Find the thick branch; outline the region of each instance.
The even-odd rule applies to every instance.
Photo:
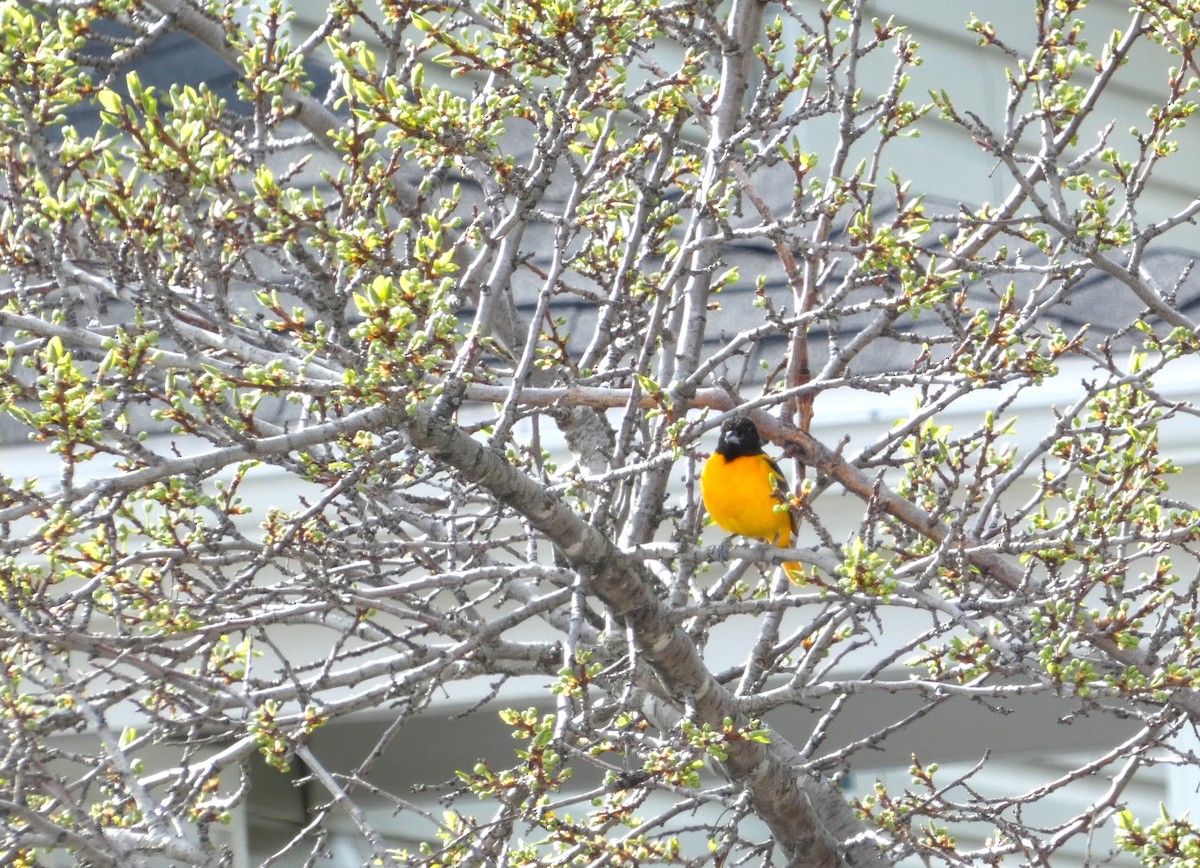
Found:
[[[590,591],[633,631],[644,659],[651,665],[680,705],[691,709],[697,723],[722,727],[726,717],[743,724],[733,699],[706,668],[692,639],[675,625],[654,590],[653,577],[640,561],[624,552],[546,488],[517,470],[499,453],[485,447],[453,425],[418,406],[405,421],[415,446],[455,469],[472,482],[485,487],[553,541],[574,567],[590,574]],[[824,782],[804,777],[787,760],[782,746],[746,741],[731,742],[726,768],[733,779],[749,790],[758,812],[795,865],[829,868],[842,864],[859,866],[887,864],[873,846],[860,843],[852,847],[845,864],[840,861],[834,841],[847,841],[864,830],[838,793]]]

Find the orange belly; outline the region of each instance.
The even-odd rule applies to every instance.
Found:
[[[715,522],[725,531],[785,547],[791,544],[791,517],[786,510],[775,510],[782,502],[779,491],[781,480],[777,483],[771,461],[764,455],[741,456],[730,461],[715,453],[706,463],[701,474],[701,490],[705,505]]]

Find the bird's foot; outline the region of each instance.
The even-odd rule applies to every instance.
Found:
[[[731,539],[727,537],[716,546],[716,552],[717,560],[723,562],[728,560],[729,556],[729,547]]]

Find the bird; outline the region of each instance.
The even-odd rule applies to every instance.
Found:
[[[721,430],[715,452],[707,459],[701,473],[701,492],[704,505],[716,524],[727,532],[751,538],[782,548],[789,547],[798,529],[795,515],[787,509],[788,489],[786,478],[774,460],[763,451],[760,433],[751,418],[740,416],[726,421]],[[786,562],[781,565],[790,579],[797,582],[803,574],[799,562]]]

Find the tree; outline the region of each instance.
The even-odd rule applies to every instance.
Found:
[[[1138,817],[1122,808],[1125,788],[1142,767],[1196,760],[1175,738],[1198,722],[1197,510],[1168,487],[1180,465],[1159,450],[1162,427],[1197,414],[1155,384],[1192,373],[1197,341],[1188,239],[1200,198],[1165,210],[1153,190],[1186,135],[1197,86],[1195,3],[1136,0],[1121,30],[1098,29],[1081,0],[1030,3],[1020,31],[971,18],[969,31],[1008,70],[1003,110],[964,103],[953,82],[913,95],[922,48],[897,18],[861,2],[706,2],[334,3],[308,19],[281,3],[234,5],[175,0],[76,3],[0,1],[3,186],[0,386],[9,443],[32,438],[55,456],[55,474],[38,479],[6,460],[0,484],[4,859],[22,866],[63,850],[83,864],[222,864],[229,856],[211,832],[245,801],[251,764],[261,760],[321,793],[278,860],[322,853],[332,816],[348,816],[378,864],[895,864],[1049,864],[1065,846],[1095,835],[1094,865],[1118,848],[1149,866],[1200,860],[1200,834],[1185,817]],[[1112,717],[1127,735],[1045,786],[991,794],[970,774],[945,778],[930,757],[913,758],[911,786],[841,790],[842,775],[938,709],[981,704],[1000,714],[1030,695],[1055,704],[1063,718]],[[716,426],[747,413],[793,465],[802,547],[703,544],[695,471]],[[459,683],[522,741],[511,764],[464,767],[439,819],[369,772],[410,724]],[[915,136],[936,129],[1004,187],[993,201],[934,202],[905,179]],[[872,443],[834,443],[813,434],[824,405],[911,393],[912,410]],[[137,63],[170,33],[210,50],[237,81],[226,96],[213,83],[152,85]],[[352,769],[333,768],[315,747],[321,732],[373,709],[390,721]],[[432,825],[423,848],[398,848],[363,806],[371,800]],[[1111,94],[1133,76],[1156,94],[1144,121],[1128,133],[1112,124]],[[862,737],[839,739],[858,695],[910,696]],[[1104,792],[1051,823],[1040,812],[1078,779],[1105,775]],[[1065,381],[1075,393],[1036,431],[1014,409]],[[826,523],[828,504],[844,493],[861,500],[861,522],[847,535]],[[738,661],[710,653],[728,627],[753,637]],[[796,707],[810,710],[801,742],[770,723]],[[282,501],[251,510],[245,491],[276,486]],[[553,686],[528,711],[522,676]],[[801,561],[807,581],[792,586],[776,564]],[[957,843],[969,828],[989,830],[978,848]],[[950,429],[944,415],[962,409],[974,421]]]

